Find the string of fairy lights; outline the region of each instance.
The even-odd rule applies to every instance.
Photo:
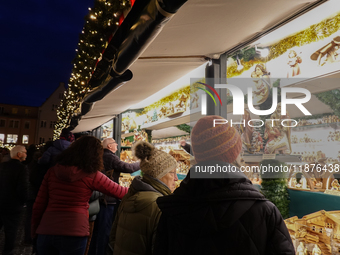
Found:
[[[63,128],[66,127],[69,120],[73,114],[79,112],[80,104],[86,93],[92,89],[88,84],[92,74],[98,61],[101,57],[102,53],[107,46],[109,40],[118,27],[123,15],[124,17],[131,7],[131,4],[129,0],[95,0],[93,8],[89,8],[89,13],[85,17],[85,24],[81,33],[79,36],[78,48],[76,50],[76,55],[73,61],[73,66],[71,76],[68,82],[68,87],[57,111],[57,115],[58,119],[55,125],[53,138],[54,140],[58,138]]]

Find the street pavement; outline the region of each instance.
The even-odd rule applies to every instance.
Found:
[[[15,255],[31,255],[32,253],[32,246],[26,246],[22,244],[24,240],[24,232],[25,234],[24,227],[25,219],[26,207],[21,216],[20,221],[20,225],[19,230],[17,236],[17,242],[15,251]],[[2,228],[0,231],[0,253],[1,255],[3,250],[5,239],[4,232]]]

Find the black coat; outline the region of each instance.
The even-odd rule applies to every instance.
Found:
[[[140,164],[139,162],[130,164],[120,160],[120,158],[111,151],[107,149],[104,149],[103,160],[104,165],[104,169],[103,173],[105,174],[111,179],[115,182],[119,184],[119,179],[120,173],[132,173],[139,170],[140,168]],[[116,199],[105,195],[106,204],[107,203],[111,204],[116,203]]]
[[[193,155],[192,149],[190,145],[190,144],[187,143],[183,146],[181,146],[186,152],[192,155]]]
[[[21,210],[23,206],[27,199],[28,193],[28,173],[24,164],[22,164],[18,159],[12,159],[8,161],[0,164],[0,210],[6,210],[15,212]]]
[[[155,255],[205,254],[231,254],[235,255],[266,254],[295,254],[292,242],[286,226],[281,215],[276,206],[266,199],[252,184],[243,173],[236,173],[236,178],[214,179],[190,179],[190,172],[173,195],[158,198],[157,203],[162,212],[156,237]]]

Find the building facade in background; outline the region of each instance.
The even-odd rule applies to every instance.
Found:
[[[35,143],[36,139],[37,131],[37,127],[39,108],[37,107],[24,106],[4,104],[0,104],[0,144],[26,145],[30,144]]]
[[[2,104],[0,102],[0,146],[4,144],[13,145],[20,145],[41,144],[53,139],[53,134],[54,126],[57,120],[57,109],[64,94],[65,88],[65,83],[60,83],[58,87],[44,103],[40,107],[22,106],[18,105]]]
[[[57,121],[57,110],[60,104],[60,102],[63,98],[65,90],[65,84],[61,81],[58,87],[46,100],[39,108],[39,120],[37,128],[39,130],[37,131],[38,135],[36,140],[36,144],[39,144],[44,143],[48,141],[52,141],[53,140],[53,136],[54,126]]]

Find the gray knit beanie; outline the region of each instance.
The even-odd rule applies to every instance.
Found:
[[[134,155],[141,160],[140,165],[141,171],[146,174],[152,177],[159,179],[166,175],[167,173],[176,168],[177,164],[176,160],[169,154],[160,150],[156,149],[154,146],[147,142],[143,141],[139,141],[133,146]]]

